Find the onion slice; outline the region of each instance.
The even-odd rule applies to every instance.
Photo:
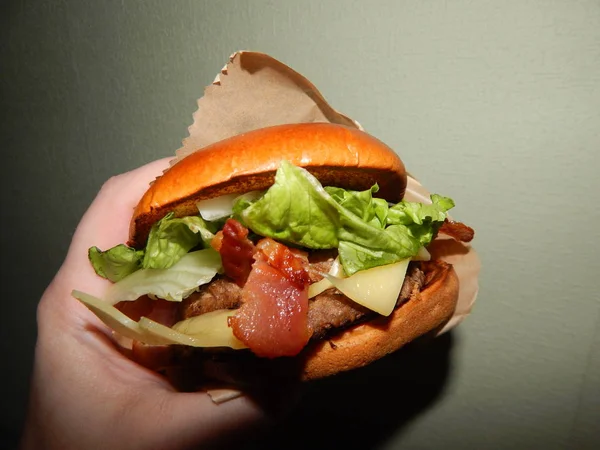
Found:
[[[196,203],[199,212],[202,218],[207,221],[211,221],[231,216],[234,200],[240,195],[235,193],[233,194],[228,194],[208,199],[202,200]]]

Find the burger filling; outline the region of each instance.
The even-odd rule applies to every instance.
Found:
[[[377,315],[373,311],[353,301],[336,288],[330,288],[312,297],[308,303],[308,327],[313,340],[325,339],[331,332],[337,332],[367,318]],[[232,280],[225,276],[218,275],[212,282],[201,287],[198,292],[193,293],[183,301],[178,312],[178,320],[184,320],[214,311],[226,309],[238,309],[242,304],[242,289]],[[420,262],[411,262],[395,305],[398,306],[420,292],[424,286],[425,275]],[[322,274],[330,271],[335,259],[331,252],[316,252],[309,256],[309,272],[314,283],[324,279]]]
[[[258,356],[270,358],[297,355],[311,339],[321,339],[340,329],[377,315],[387,316],[399,305],[418,294],[426,283],[427,247],[440,230],[460,240],[467,241],[474,237],[471,228],[447,220],[447,211],[455,205],[450,198],[433,195],[428,203],[404,202],[392,204],[376,196],[378,186],[359,192],[323,185],[306,170],[282,160],[272,187],[265,191],[225,197],[199,203],[199,215],[179,218],[169,214],[153,226],[144,249],[136,249],[121,245],[103,251],[93,246],[88,253],[97,274],[115,282],[102,300],[77,291],[73,294],[119,334],[148,345],[184,345],[194,347],[213,347],[247,348]]]

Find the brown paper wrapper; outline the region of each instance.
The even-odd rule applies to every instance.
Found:
[[[205,89],[204,96],[198,100],[198,109],[193,115],[193,123],[189,128],[189,136],[184,139],[171,164],[215,142],[249,131],[270,126],[289,123],[328,122],[363,129],[358,122],[335,110],[311,82],[288,66],[263,53],[241,51],[233,54],[226,65],[216,77],[213,83]],[[444,333],[457,325],[469,315],[477,298],[480,261],[474,249],[469,245],[440,237],[429,248],[431,255],[453,264],[459,278],[460,286],[458,304],[454,315],[440,333]],[[430,193],[413,177],[409,176],[405,199],[428,202]],[[214,402],[219,403],[240,395],[239,391],[232,391],[228,389],[208,390]]]
[[[193,123],[189,128],[189,136],[183,140],[183,147],[177,150],[174,162],[206,146],[232,136],[260,128],[289,123],[330,122],[357,128],[361,128],[357,122],[338,112],[331,107],[313,84],[292,69],[266,54],[251,52],[237,52],[230,57],[230,61],[216,77],[212,85],[207,87],[203,97],[198,100],[198,109],[193,116]]]

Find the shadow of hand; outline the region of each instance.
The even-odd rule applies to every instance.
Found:
[[[244,442],[245,448],[329,449],[334,448],[377,448],[393,436],[399,434],[413,420],[434,404],[442,395],[451,371],[451,353],[454,337],[451,331],[434,339],[425,337],[386,357],[364,368],[306,384],[297,407],[266,434],[261,436],[252,443]]]

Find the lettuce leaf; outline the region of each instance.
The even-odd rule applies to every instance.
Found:
[[[219,228],[223,224],[205,222],[201,217],[195,216],[176,218],[170,213],[154,225],[150,232],[146,248],[142,251],[120,244],[105,251],[101,251],[98,247],[91,247],[88,252],[89,259],[96,273],[100,276],[108,279],[113,282],[117,282],[139,269],[165,269],[172,266],[191,250],[199,246],[206,248],[210,247],[210,242]]]
[[[337,231],[341,226],[340,215],[338,211],[339,206],[324,189],[316,178],[311,175],[305,170],[295,166],[283,160],[276,174],[274,184],[260,197],[256,200],[245,199],[236,203],[233,209],[240,217],[242,222],[254,232],[259,235],[313,249],[325,249],[338,247]]]
[[[437,195],[431,195],[431,203],[402,202],[390,206],[386,200],[374,196],[379,190],[377,184],[364,191],[353,191],[331,186],[323,187],[318,180],[307,171],[283,160],[276,174],[274,184],[265,192],[252,192],[238,197],[232,207],[232,215],[256,235],[268,237],[290,244],[311,249],[338,249],[340,261],[347,275],[381,265],[390,264],[416,255],[422,247],[429,244],[454,204],[451,199]],[[90,260],[98,274],[113,281],[118,282],[142,269],[164,270],[173,266],[189,252],[199,248],[207,248],[215,234],[223,225],[226,218],[213,222],[204,221],[199,215],[176,219],[172,212],[152,227],[145,250],[140,251],[121,245],[103,252],[94,246],[89,252]]]
[[[432,196],[432,205],[405,202],[389,207],[385,200],[372,197],[378,190],[377,185],[366,191],[351,191],[333,187],[324,188],[314,176],[304,169],[297,167],[286,161],[282,161],[273,185],[263,196],[253,201],[247,199],[234,205],[233,209],[246,225],[255,233],[295,245],[316,249],[338,248],[341,263],[347,275],[366,269],[399,261],[416,255],[421,247],[428,244],[446,216],[445,212],[454,205],[452,200],[439,196]]]
[[[420,225],[427,221],[443,222],[446,216],[446,212],[455,206],[452,199],[435,194],[431,196],[432,204],[412,202],[401,202],[391,207],[388,212],[388,224],[400,224],[409,225],[416,224]]]
[[[134,300],[144,295],[150,295],[172,301],[181,301],[193,292],[200,286],[211,281],[216,274],[222,271],[222,265],[219,253],[209,248],[188,253],[182,257],[179,261],[169,268],[161,269],[139,269],[111,286],[108,290],[105,298],[111,304],[115,304],[121,301],[129,301]]]
[[[208,230],[206,222],[200,216],[192,216],[181,218],[173,218],[174,213],[170,213],[162,219],[152,226],[149,235],[142,264],[142,268],[165,269],[172,266],[191,250],[202,243],[209,244],[214,234]]]
[[[387,202],[383,199],[373,197],[373,195],[379,191],[379,187],[376,183],[371,189],[363,191],[352,191],[337,187],[333,187],[329,186],[324,188],[327,193],[339,204],[350,212],[360,217],[363,221],[373,226],[380,228],[384,228],[386,224],[388,207]]]
[[[435,194],[431,196],[431,204],[412,202],[401,202],[391,207],[388,212],[387,223],[393,225],[402,225],[406,227],[408,232],[424,246],[430,243],[433,237],[447,216],[446,212],[455,206],[453,199]]]
[[[114,282],[118,281],[141,268],[143,256],[144,252],[136,250],[123,244],[120,244],[106,251],[102,251],[97,247],[91,247],[88,251],[88,257],[96,273],[102,277]]]

